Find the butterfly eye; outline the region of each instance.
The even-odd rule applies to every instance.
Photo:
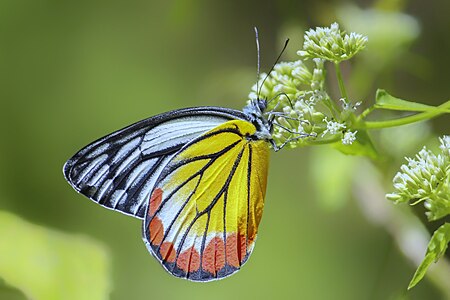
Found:
[[[266,109],[267,107],[267,101],[263,99],[258,99],[257,102],[258,107],[262,114]]]

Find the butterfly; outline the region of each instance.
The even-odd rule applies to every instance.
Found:
[[[275,63],[260,84],[256,84],[257,99],[250,100],[242,111],[227,108],[206,106],[180,109],[160,114],[138,122],[103,137],[83,148],[65,163],[63,172],[66,179],[74,189],[100,205],[143,220],[142,238],[149,251],[171,275],[193,281],[210,281],[225,278],[237,272],[248,259],[253,250],[263,210],[267,183],[269,152],[271,147],[277,152],[290,141],[300,139],[305,134],[293,132],[275,121],[275,117],[291,118],[275,111],[277,105],[268,110],[269,101],[258,97],[263,85],[288,45],[288,39]],[[272,137],[274,124],[294,135],[279,146]],[[255,27],[258,60],[257,79],[260,74],[258,31]]]
[[[150,117],[103,137],[83,148],[65,163],[63,170],[65,178],[76,191],[103,206],[143,220],[142,238],[149,251],[171,275],[194,281],[209,281],[224,278],[238,271],[248,259],[253,250],[263,210],[267,181],[270,144],[278,149],[272,138],[273,118],[266,112],[268,101],[259,99],[250,101],[243,111],[219,107],[195,107],[176,110]]]

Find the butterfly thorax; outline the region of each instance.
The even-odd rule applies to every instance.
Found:
[[[272,122],[266,118],[265,114],[267,107],[267,101],[263,99],[258,99],[254,100],[251,100],[243,109],[244,114],[246,114],[250,122],[255,126],[257,130],[253,137],[250,138],[262,140],[272,141]]]

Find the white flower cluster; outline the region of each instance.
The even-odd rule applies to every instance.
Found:
[[[323,137],[328,133],[332,135],[338,134],[340,132],[344,129],[346,128],[345,124],[340,123],[333,121],[328,121],[326,117],[322,121],[326,123],[326,130],[322,133],[322,137]]]
[[[443,153],[444,156],[449,157],[450,157],[450,136],[444,136],[441,138],[439,138],[440,142],[440,148]]]
[[[288,140],[287,145],[291,147],[296,147],[303,144],[304,140],[296,137],[304,136],[323,137],[326,135],[341,135],[341,140],[344,145],[351,145],[356,139],[356,132],[346,130],[346,124],[333,121],[329,121],[322,111],[328,105],[331,100],[328,95],[323,89],[325,78],[324,63],[324,59],[314,59],[315,66],[312,73],[302,61],[288,62],[282,62],[275,65],[269,77],[265,74],[261,74],[259,82],[252,87],[252,91],[249,95],[249,99],[256,99],[262,95],[270,102],[267,109],[275,118],[276,124],[274,128],[273,136],[278,144],[284,144]],[[354,105],[347,103],[343,100],[345,104],[342,110],[348,113],[353,113],[359,103]],[[319,104],[320,108],[316,107]]]
[[[281,97],[282,100],[286,95],[290,99],[295,99],[300,96],[302,90],[301,85],[310,86],[313,75],[306,65],[300,60],[292,62],[281,62],[276,64],[269,77],[264,73],[260,74],[260,78],[257,84],[254,85],[249,95],[249,99],[256,99],[262,95],[268,100],[274,99],[276,97]],[[257,91],[257,87],[262,90]],[[260,95],[256,95],[259,91]]]
[[[333,121],[329,121],[326,117],[322,121],[326,123],[326,128],[322,133],[321,137],[323,137],[328,134],[333,135],[341,134],[343,131],[343,136],[341,140],[342,144],[345,145],[351,145],[356,139],[356,135],[357,131],[352,132],[352,131],[344,131],[346,128],[346,124]]]
[[[450,177],[450,136],[445,136],[440,139],[440,144],[441,153],[436,155],[425,147],[413,158],[406,158],[408,163],[401,166],[401,171],[396,174],[393,180],[395,192],[386,195],[387,199],[397,202],[406,202],[413,201],[414,204],[424,201],[424,205],[428,210],[427,215],[430,220],[435,220],[450,214],[450,189],[449,185]]]
[[[352,131],[348,131],[344,133],[344,137],[342,139],[342,144],[347,145],[351,145],[356,139],[356,135],[357,131],[351,132]]]
[[[319,58],[334,62],[338,62],[349,59],[366,47],[368,40],[367,36],[353,32],[347,35],[344,31],[341,31],[337,23],[333,23],[330,27],[317,27],[315,30],[311,29],[306,32],[304,38],[303,50],[298,51],[297,54],[305,58]]]
[[[351,131],[351,122],[347,122],[355,115],[356,108],[360,103],[353,104],[343,99],[344,104],[341,109],[329,96],[325,90],[326,70],[324,65],[326,60],[339,61],[350,58],[366,46],[367,37],[355,33],[347,34],[339,29],[339,25],[335,23],[328,28],[318,28],[306,32],[304,48],[299,53],[306,58],[311,58],[312,62],[308,66],[301,59],[293,62],[280,62],[275,65],[269,75],[261,73],[257,84],[253,86],[248,99],[255,99],[262,98],[268,100],[267,115],[273,119],[273,138],[278,145],[296,147],[316,142],[332,143],[341,140],[343,145],[352,145],[356,139],[357,131]],[[319,138],[317,140],[305,139],[305,137]],[[334,118],[329,122],[327,118]]]
[[[276,122],[279,126],[275,126],[273,137],[282,143],[288,140],[292,140],[288,144],[292,147],[300,145],[303,141],[302,139],[295,139],[296,136],[317,136],[315,124],[319,122],[323,119],[324,115],[316,110],[315,105],[327,95],[318,91],[314,92],[306,91],[290,104],[283,107],[281,113],[277,115]]]
[[[363,102],[359,101],[354,104],[350,102],[347,102],[345,98],[341,98],[339,99],[342,103],[343,101],[342,108],[343,106],[343,111],[353,112],[357,111],[356,110],[362,103]]]
[[[252,87],[252,92],[248,95],[249,99],[256,99],[262,96],[270,102],[267,111],[274,115],[277,124],[274,128],[273,136],[279,145],[289,141],[289,146],[300,143],[300,139],[295,139],[295,137],[310,135],[316,135],[312,129],[313,116],[316,112],[314,105],[325,97],[328,97],[325,92],[318,90],[314,92],[310,90],[312,86],[322,87],[325,79],[322,71],[317,69],[323,68],[323,61],[319,60],[316,61],[316,68],[312,71],[300,60],[292,62],[281,62],[275,65],[269,77],[265,74],[261,74],[259,82]],[[323,118],[322,114],[319,115]]]

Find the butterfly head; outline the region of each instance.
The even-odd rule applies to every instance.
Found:
[[[257,131],[255,135],[257,139],[266,140],[270,142],[273,141],[272,137],[272,133],[273,125],[272,121],[266,117],[266,111],[268,104],[267,100],[261,99],[254,100],[250,100],[249,104],[244,107],[243,111],[248,117],[250,122],[256,127]]]

